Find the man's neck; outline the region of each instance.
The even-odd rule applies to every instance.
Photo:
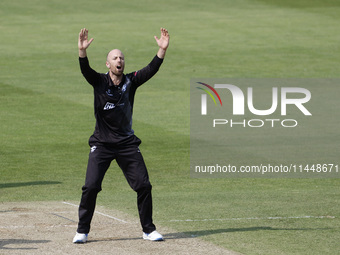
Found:
[[[112,83],[116,86],[117,86],[121,83],[123,76],[123,75],[118,76],[114,74],[110,71],[110,73],[109,71],[110,77],[112,81]]]

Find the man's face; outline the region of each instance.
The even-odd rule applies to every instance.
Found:
[[[113,74],[117,76],[121,76],[123,74],[125,65],[124,55],[123,54],[120,50],[116,49],[114,49],[108,53],[107,58],[106,65]]]

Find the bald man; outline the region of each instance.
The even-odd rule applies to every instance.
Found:
[[[135,136],[132,127],[132,117],[134,98],[137,88],[151,78],[159,69],[162,63],[169,44],[169,35],[167,29],[161,28],[161,38],[154,36],[159,48],[156,55],[148,65],[139,71],[124,74],[125,62],[124,54],[120,50],[116,49],[112,50],[108,53],[106,61],[107,73],[98,73],[90,67],[86,51],[92,42],[94,38],[88,39],[88,30],[84,28],[80,30],[78,41],[80,69],[87,82],[92,85],[94,92],[94,110],[96,121],[95,131],[89,140],[90,150],[87,169],[86,173],[85,184],[82,188],[82,195],[79,208],[79,219],[77,231],[73,241],[75,243],[83,243],[87,242],[91,222],[95,208],[97,195],[101,191],[101,187],[104,176],[112,161],[115,160],[122,170],[129,185],[137,194],[137,202],[139,215],[143,233],[143,240],[159,241],[163,240],[162,235],[157,232],[152,217],[152,200],[151,191],[152,187],[150,183],[148,173],[141,153],[139,147],[141,140]]]

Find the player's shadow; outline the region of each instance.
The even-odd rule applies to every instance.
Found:
[[[331,228],[278,228],[272,227],[265,226],[261,227],[257,227],[239,228],[228,228],[224,229],[206,230],[194,231],[182,232],[165,234],[164,237],[166,239],[177,239],[190,238],[194,238],[202,236],[206,236],[215,234],[228,233],[238,232],[257,231],[301,231],[322,230],[328,230]]]
[[[262,226],[260,227],[235,228],[229,228],[210,230],[200,230],[196,231],[180,232],[163,234],[165,241],[168,239],[181,239],[196,238],[201,236],[205,236],[224,233],[244,232],[253,231],[311,231],[328,230],[332,228],[278,228],[266,226]],[[141,237],[111,237],[107,238],[93,239],[87,242],[98,242],[119,241],[123,241],[142,240]]]
[[[34,250],[38,248],[22,247],[31,244],[47,243],[51,241],[49,240],[35,240],[17,239],[0,239],[0,250]],[[5,247],[8,245],[13,246],[11,247]],[[12,247],[14,246],[19,246],[17,247]]]
[[[23,187],[24,186],[42,185],[50,185],[61,184],[61,182],[53,181],[35,181],[33,182],[25,182],[7,183],[0,183],[0,189],[5,188]]]
[[[230,228],[210,230],[203,230],[195,231],[181,232],[171,233],[165,234],[163,235],[165,240],[177,239],[181,239],[196,238],[202,236],[206,236],[215,234],[228,233],[238,232],[257,231],[303,231],[324,230],[328,230],[331,228],[279,228],[264,226],[263,227],[259,227],[237,228]],[[106,238],[94,239],[87,241],[90,242],[98,242],[119,241],[123,241],[142,240],[141,237],[113,237],[109,238]]]

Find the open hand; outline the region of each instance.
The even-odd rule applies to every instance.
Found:
[[[88,30],[86,28],[82,28],[84,29],[81,29],[80,34],[79,32],[78,45],[79,50],[86,50],[92,42],[95,39],[91,38],[92,39],[88,40]]]
[[[170,37],[168,32],[167,29],[163,28],[161,28],[161,37],[159,38],[156,36],[154,36],[155,39],[158,45],[162,50],[166,50],[167,49],[169,45],[169,41]]]

